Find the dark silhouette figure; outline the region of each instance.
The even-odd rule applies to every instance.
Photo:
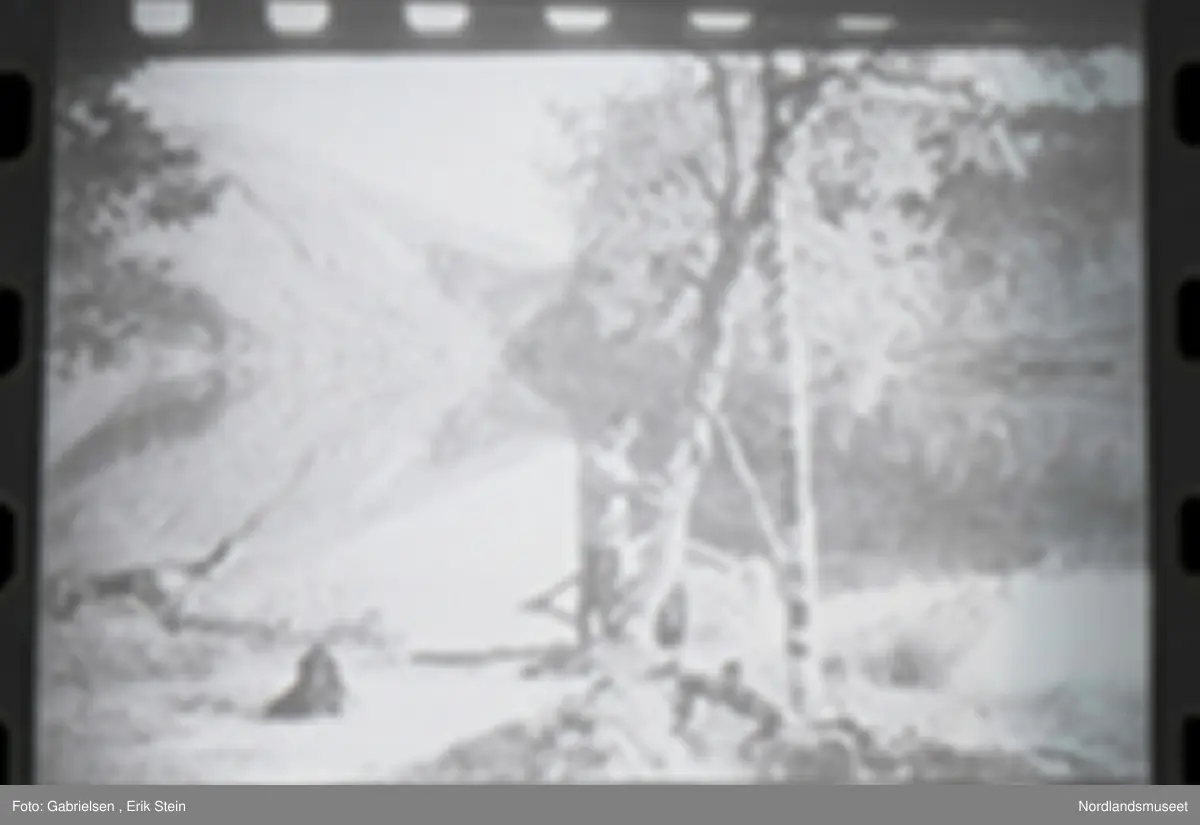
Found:
[[[343,713],[346,694],[346,688],[341,669],[324,643],[316,643],[307,650],[298,663],[294,682],[286,691],[268,704],[264,712],[267,719],[282,720],[296,720],[339,716]]]
[[[593,627],[597,625],[603,637],[611,639],[619,635],[619,628],[615,622],[614,611],[618,598],[621,573],[619,552],[611,548],[592,545],[584,549],[584,568],[580,580],[580,603],[577,610],[578,638],[583,647],[589,647],[595,638]]]
[[[784,716],[780,708],[756,692],[745,682],[742,662],[728,659],[714,676],[698,673],[685,673],[679,675],[673,707],[673,728],[676,735],[687,736],[698,705],[702,701],[725,708],[753,723],[753,728],[738,749],[745,755],[755,746],[775,740],[783,730]]]
[[[675,650],[683,644],[687,635],[689,615],[689,604],[687,591],[684,583],[677,583],[670,591],[655,617],[654,637],[657,645],[664,650]]]

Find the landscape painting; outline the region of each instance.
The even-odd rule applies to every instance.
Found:
[[[44,472],[39,781],[51,783],[672,783],[1145,782],[1149,774],[1146,498],[1141,306],[1141,59],[1135,52],[933,48],[910,50],[165,59],[62,69],[56,112],[55,211]]]

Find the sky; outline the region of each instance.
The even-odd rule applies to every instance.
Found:
[[[557,147],[546,103],[553,100],[587,101],[609,90],[653,75],[662,63],[651,58],[433,58],[301,59],[162,63],[149,67],[131,89],[164,123],[202,130],[219,129],[286,145],[388,191],[403,202],[521,245],[547,263],[566,259],[571,232],[563,201],[538,167]]]
[[[566,261],[571,243],[570,219],[561,196],[538,168],[560,148],[546,105],[554,100],[584,104],[618,88],[649,82],[664,68],[665,59],[651,55],[558,55],[355,58],[319,57],[159,62],[148,67],[131,88],[165,124],[201,131],[224,130],[298,151],[380,189],[407,206],[455,222],[466,231],[507,239],[544,265]],[[986,72],[998,94],[1025,101],[1069,96],[1073,90],[1051,86],[1016,56],[981,58],[977,52],[943,53],[938,68],[948,76]],[[1111,53],[1097,56],[1111,96],[1135,100],[1141,89],[1140,65],[1127,54]]]

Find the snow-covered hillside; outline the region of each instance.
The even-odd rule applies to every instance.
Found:
[[[310,634],[356,623],[391,640],[434,649],[556,642],[565,631],[550,619],[520,621],[512,594],[549,586],[574,566],[574,447],[553,416],[508,381],[499,360],[502,347],[475,311],[454,301],[425,267],[427,245],[452,241],[469,249],[473,237],[319,163],[282,145],[230,132],[200,136],[206,162],[232,182],[217,212],[193,228],[131,238],[131,251],[175,261],[175,277],[205,289],[234,316],[232,342],[220,356],[190,351],[140,352],[119,369],[51,387],[47,436],[47,567],[103,568],[166,557],[195,557],[288,484],[288,493],[233,560],[191,596],[188,610],[221,620],[257,622]],[[254,776],[281,781],[365,778],[370,748],[387,753],[377,771],[436,752],[452,739],[526,709],[532,693],[518,683],[476,720],[452,703],[427,708],[429,696],[499,689],[491,678],[437,671],[401,676],[403,650],[384,651],[383,660],[347,664],[364,725],[340,728],[348,750],[338,756],[323,736],[302,754],[286,732],[279,741],[241,721],[221,735],[225,742],[246,738],[262,750],[257,774],[231,757],[204,755],[221,744],[186,732],[225,723],[177,708],[200,690],[252,705],[289,672],[292,644],[264,651],[243,639],[168,639],[144,619],[99,607],[74,627],[48,625],[43,650],[45,771],[62,780],[97,781],[108,775],[112,749],[145,723],[157,730],[147,762],[129,779],[236,780]],[[452,467],[429,466],[429,441],[454,409],[488,408],[487,396],[500,393],[509,408],[503,427]],[[199,648],[214,656],[197,683],[194,658]],[[398,689],[413,693],[400,715],[391,708]],[[391,736],[407,732],[412,752],[390,747]],[[472,570],[471,552],[500,566]],[[392,734],[381,738],[380,713],[391,717]],[[467,520],[455,501],[471,495]],[[301,761],[290,768],[280,762],[281,751]],[[498,518],[511,528],[508,540],[495,527]]]
[[[497,347],[477,320],[459,309],[424,271],[421,237],[407,238],[396,229],[401,223],[333,173],[272,148],[212,139],[202,148],[214,167],[230,174],[234,184],[218,213],[195,228],[136,239],[136,248],[177,262],[176,277],[193,282],[217,297],[238,320],[240,339],[224,362],[183,367],[184,376],[218,368],[232,379],[227,408],[208,432],[185,443],[165,444],[83,479],[51,476],[51,509],[63,502],[56,495],[84,502],[75,527],[88,534],[89,554],[146,556],[194,552],[242,519],[311,452],[317,456],[312,470],[271,524],[272,531],[292,526],[312,537],[314,516],[333,534],[388,501],[388,485],[420,451],[422,436],[496,368]],[[128,384],[109,374],[52,394],[49,454],[59,458],[83,438],[101,406],[114,410],[165,366],[128,369]],[[50,548],[53,561],[67,548]]]

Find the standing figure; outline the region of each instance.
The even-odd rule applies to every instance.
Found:
[[[586,451],[584,457],[585,496],[580,585],[577,609],[577,633],[581,647],[589,647],[594,640],[597,627],[605,637],[614,638],[621,630],[614,621],[614,609],[620,598],[623,580],[630,575],[635,549],[632,533],[632,498],[639,485],[639,476],[630,459],[629,453],[639,433],[638,421],[630,414],[622,412],[611,417],[599,440]]]

